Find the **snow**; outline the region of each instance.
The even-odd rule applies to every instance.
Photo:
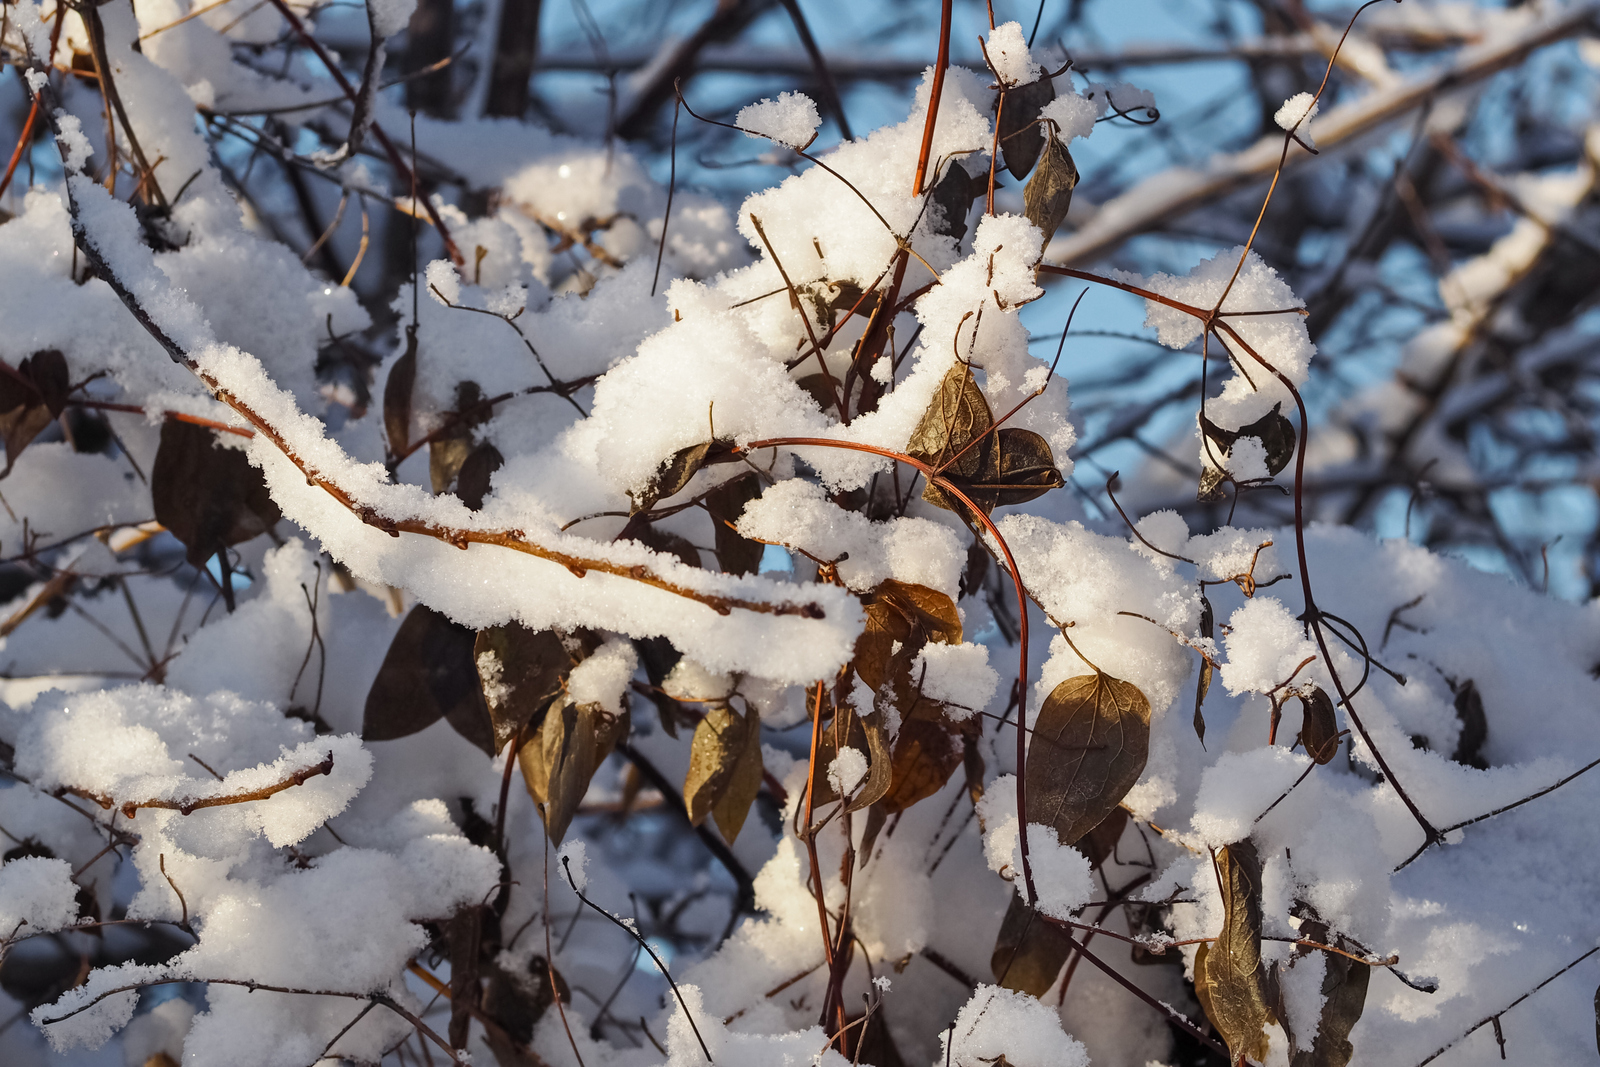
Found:
[[[23,857],[0,864],[0,941],[63,929],[75,924],[78,913],[76,899],[77,887],[72,883],[72,867],[63,859]]]
[[[1096,122],[1103,110],[1103,101],[1099,103],[1075,92],[1066,92],[1060,94],[1040,111],[1041,117],[1057,124],[1057,137],[1066,143],[1075,138],[1087,138],[1092,134]]]
[[[374,39],[381,42],[406,28],[416,7],[416,0],[367,0],[368,12]]]
[[[858,749],[846,746],[839,749],[837,755],[830,762],[826,772],[828,780],[836,795],[843,796],[849,795],[866,777],[868,769],[867,757]]]
[[[1040,68],[1030,54],[1021,25],[1015,20],[998,25],[990,31],[985,47],[986,56],[1003,84],[1007,86],[1015,86],[1035,81],[1040,75]]]
[[[999,675],[989,664],[989,650],[985,646],[965,642],[958,644],[929,644],[924,646],[912,664],[912,676],[916,679],[924,696],[947,704],[950,718],[960,721],[987,707],[999,687]]]
[[[815,102],[802,93],[784,92],[775,99],[765,99],[740,109],[735,122],[750,137],[768,139],[803,151],[814,139],[821,120]]]
[[[1059,1015],[1030,994],[989,985],[980,985],[957,1015],[952,1032],[941,1036],[952,1067],[984,1067],[1002,1056],[1016,1067],[1087,1067],[1090,1061],[1083,1046],[1062,1031]]]
[[[1274,116],[1274,121],[1282,129],[1293,132],[1309,145],[1313,143],[1308,127],[1319,111],[1320,105],[1313,94],[1305,91],[1287,99]]]

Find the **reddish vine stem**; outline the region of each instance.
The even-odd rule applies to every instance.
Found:
[[[114,799],[75,787],[67,787],[65,792],[90,800],[104,809],[117,808],[126,818],[133,819],[138,809],[173,810],[185,816],[202,809],[264,800],[319,775],[331,775],[334,763],[332,752],[319,763],[293,772],[283,779],[266,787],[237,794],[197,798],[192,797],[175,800],[157,799],[117,803]]]
[[[817,756],[820,745],[822,710],[824,686],[820,679],[817,684],[817,694],[813,710],[813,726],[810,747],[808,773],[804,803],[805,837],[813,886],[813,893],[816,901],[825,960],[831,970],[834,957],[819,860],[812,823],[817,762]]]
[[[913,186],[913,196],[921,196],[932,144],[945,76],[949,61],[953,0],[943,0],[941,8],[940,42],[930,94],[929,103]]]

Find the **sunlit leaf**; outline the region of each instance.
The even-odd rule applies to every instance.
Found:
[[[1261,957],[1261,867],[1254,845],[1245,840],[1217,851],[1215,863],[1222,890],[1224,913],[1223,927],[1215,942],[1206,947],[1204,959],[1197,962],[1196,975],[1203,973],[1205,986],[1201,1002],[1208,1017],[1224,1039],[1234,1060],[1247,1056],[1259,1061],[1265,1058],[1267,1047],[1266,1026],[1274,1019],[1266,998],[1265,973]],[[1201,993],[1201,982],[1196,980],[1197,993]]]
[[[708,816],[715,816],[718,828],[730,843],[736,838],[761,784],[762,772],[759,716],[741,715],[726,704],[717,704],[709,709],[695,730],[683,795],[691,822],[700,826]]]
[[[1057,685],[1040,709],[1027,754],[1026,781],[1029,820],[1054,827],[1062,844],[1073,844],[1111,815],[1142,773],[1147,757],[1151,711],[1148,701],[1135,685],[1102,673],[1072,677]]]
[[[561,841],[586,793],[593,775],[618,741],[627,733],[628,717],[612,715],[597,704],[574,705],[564,694],[550,708],[541,725],[537,744],[525,743],[519,751],[519,761],[529,793],[541,808],[549,838],[554,844]]]
[[[962,626],[955,604],[947,595],[925,586],[889,579],[862,599],[867,621],[855,647],[854,665],[857,675],[874,691],[882,689],[891,676],[891,660],[896,654],[896,644],[912,658],[928,642],[957,644],[962,640]]]

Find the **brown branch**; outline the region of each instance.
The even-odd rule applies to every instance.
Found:
[[[138,809],[174,810],[186,816],[200,809],[264,800],[317,776],[331,774],[335,762],[331,751],[326,758],[318,763],[291,773],[285,779],[259,789],[236,794],[208,797],[189,797],[176,800],[158,799],[118,802],[109,797],[75,786],[66,786],[63,792],[93,801],[103,809],[117,808],[126,818],[133,819]]]
[[[949,56],[953,0],[942,0],[941,14],[940,44],[935,66],[924,130],[913,186],[913,196],[921,196],[932,144],[945,76],[950,61]]]

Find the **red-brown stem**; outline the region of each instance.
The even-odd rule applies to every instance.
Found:
[[[1002,89],[997,100],[994,137],[991,153],[991,162],[987,186],[986,215],[990,216],[994,215],[994,196],[996,184],[996,172],[999,149],[999,132],[1006,92]]]
[[[230,425],[222,422],[179,412],[163,411],[164,417],[252,439],[256,433],[252,430]],[[141,406],[99,401],[79,400],[68,400],[67,406],[85,407],[90,409],[140,414],[146,414],[146,409]]]
[[[813,712],[813,726],[809,759],[809,766],[804,804],[805,837],[825,956],[825,960],[831,969],[834,957],[831,940],[819,859],[812,829],[812,820],[817,762],[820,740],[824,684],[819,680],[817,684],[817,694]]]
[[[929,482],[960,501],[994,539],[1010,570],[1019,606],[1018,724],[1024,728],[1017,730],[1017,803],[1022,871],[1029,901],[1037,900],[1032,874],[1028,844],[1025,765],[1027,749],[1026,694],[1028,671],[1028,598],[1017,565],[1008,545],[987,513],[958,488],[931,466],[906,454],[867,444],[823,438],[796,438],[769,439],[748,443],[746,450],[773,447],[808,446],[841,448],[874,454],[906,464],[920,471]]]
[[[3,177],[0,181],[0,196],[4,195],[10,184],[24,152],[31,141],[34,125],[38,119],[39,109],[38,97],[35,97],[13,153],[10,159]]]
[[[949,64],[949,51],[951,31],[953,0],[942,0],[940,42],[923,135],[914,181],[913,196],[922,196],[923,184],[930,155],[946,70]]]

